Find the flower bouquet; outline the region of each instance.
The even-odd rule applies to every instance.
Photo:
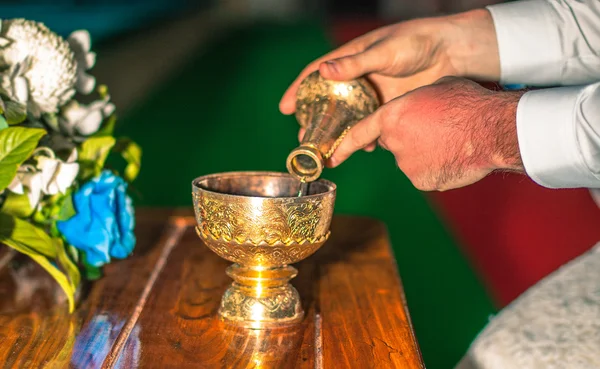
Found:
[[[132,201],[127,192],[129,183],[134,180],[140,170],[141,148],[128,138],[114,138],[113,133],[116,120],[115,109],[105,86],[96,86],[95,78],[87,73],[95,63],[95,53],[90,51],[91,42],[88,31],[76,31],[65,40],[40,23],[22,19],[0,20],[0,243],[28,256],[36,262],[54,278],[67,296],[70,311],[74,310],[76,292],[82,279],[95,279],[101,276],[101,267],[114,259],[126,258],[132,251],[136,241],[133,231],[135,222]],[[105,165],[111,153],[123,158],[120,172]]]

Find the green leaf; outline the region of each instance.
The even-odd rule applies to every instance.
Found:
[[[97,176],[102,170],[107,157],[111,149],[115,144],[115,139],[110,136],[104,136],[102,137],[92,137],[83,142],[79,150],[79,158],[80,168],[79,175],[82,180],[86,180],[93,177]]]
[[[48,217],[46,209],[46,207],[42,207],[40,208],[38,207],[31,218],[34,223],[43,224],[44,224],[48,222]]]
[[[103,124],[98,131],[91,136],[92,137],[97,137],[112,136],[114,131],[114,128],[116,124],[117,117],[114,114],[108,118]]]
[[[7,191],[8,192],[4,203],[2,206],[2,212],[21,218],[27,218],[32,215],[34,210],[32,208],[28,196],[25,194],[18,194]]]
[[[25,105],[12,101],[5,101],[5,113],[6,119],[9,125],[13,125],[21,123],[27,118],[27,113]]]
[[[2,115],[0,115],[0,130],[2,130],[6,128],[8,128],[8,124],[4,116]],[[2,114],[1,112],[0,114]]]
[[[88,280],[92,281],[100,279],[102,276],[102,272],[101,268],[86,264],[84,267],[85,278]]]
[[[1,242],[21,253],[28,255],[30,257],[49,273],[57,282],[66,294],[69,304],[69,311],[73,313],[75,304],[74,300],[75,290],[65,273],[61,271],[55,266],[44,256],[30,249],[25,245],[11,239],[4,239],[0,237],[0,242]]]
[[[67,220],[76,214],[76,212],[73,203],[72,194],[68,193],[63,200],[60,209],[57,219],[58,220],[63,221]]]
[[[0,243],[3,237],[5,239],[11,239],[21,244],[25,245],[32,250],[50,258],[56,258],[56,250],[52,244],[51,239],[44,230],[26,221],[0,211]]]
[[[102,277],[102,271],[100,267],[98,267],[91,265],[87,262],[85,253],[82,253],[82,259],[83,263],[82,263],[84,268],[83,272],[87,280],[96,280]]]
[[[8,186],[15,176],[19,165],[23,162],[30,156],[40,140],[46,133],[44,129],[39,129],[20,127],[10,127],[0,131],[0,191],[4,189]]]
[[[57,244],[52,241],[44,232],[39,233],[23,235],[23,227],[18,223],[26,223],[32,228],[37,228],[26,222],[17,218],[0,213],[0,242],[30,257],[49,273],[57,282],[64,291],[67,297],[69,304],[69,310],[71,313],[74,309],[75,282],[79,283],[78,274],[74,274],[72,266],[58,254],[61,253]],[[43,248],[49,248],[53,250],[54,255],[59,257],[59,261],[65,262],[66,274],[56,267],[48,257],[40,252],[40,244],[48,242]],[[34,235],[39,235],[43,233],[45,237],[36,239]],[[72,278],[68,276],[71,272]],[[61,251],[64,253],[64,246]]]
[[[109,93],[108,88],[106,85],[102,84],[97,87],[97,91],[100,96],[101,99],[105,99],[108,95]]]
[[[79,285],[81,280],[81,276],[79,270],[76,265],[69,256],[67,252],[65,244],[61,238],[57,237],[52,239],[53,242],[57,251],[57,259],[62,268],[65,272],[71,283],[74,292]]]
[[[115,146],[114,151],[120,153],[127,163],[124,173],[124,179],[129,182],[134,181],[138,174],[140,170],[141,166],[141,162],[142,150],[140,146],[133,141],[128,138],[120,138]]]
[[[68,254],[75,263],[78,263],[80,259],[79,255],[79,251],[73,246],[69,244],[66,244]]]
[[[57,115],[53,113],[47,113],[42,115],[43,119],[48,126],[53,130],[58,132],[60,129]]]
[[[68,219],[73,216],[75,212],[72,201],[72,188],[68,188],[65,194],[60,193],[47,197],[43,204],[42,211],[44,219],[51,221],[63,221]]]

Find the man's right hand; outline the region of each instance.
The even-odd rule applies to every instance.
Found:
[[[430,84],[445,76],[456,76],[476,78],[484,80],[498,80],[500,72],[497,42],[492,18],[487,10],[480,9],[451,16],[413,20],[396,24],[378,29],[355,39],[309,64],[300,74],[285,93],[280,103],[280,109],[283,114],[294,114],[297,88],[304,78],[317,69],[324,78],[335,80],[348,80],[366,75],[378,91],[382,104],[422,86]],[[364,149],[371,152],[376,147],[374,143]],[[300,138],[304,135],[301,131]]]

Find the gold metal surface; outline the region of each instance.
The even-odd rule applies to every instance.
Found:
[[[289,155],[286,163],[288,171],[298,179],[304,178],[308,182],[318,179],[323,171],[324,163],[335,151],[350,128],[368,115],[374,112],[379,106],[379,102],[376,92],[372,86],[365,78],[361,78],[349,81],[335,81],[323,79],[317,70],[303,80],[297,92],[296,117],[299,123],[306,131],[300,146],[293,150]]]
[[[297,274],[296,269],[288,265],[307,258],[328,240],[335,199],[336,185],[328,181],[320,180],[312,182],[307,196],[297,197],[300,181],[288,174],[269,172],[231,172],[198,177],[192,182],[194,208],[198,226],[196,230],[198,235],[211,250],[221,257],[234,263],[226,272],[234,281],[222,298],[219,314],[224,321],[237,325],[256,329],[290,325],[302,320],[303,312],[298,292],[287,282]]]

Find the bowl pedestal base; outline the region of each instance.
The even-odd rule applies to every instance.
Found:
[[[288,282],[297,275],[297,270],[293,267],[287,265],[278,267],[264,268],[243,266],[238,264],[233,264],[227,269],[227,273],[234,281],[224,294],[220,304],[219,316],[226,323],[247,328],[262,329],[284,327],[296,324],[303,319],[304,314],[298,291]]]

